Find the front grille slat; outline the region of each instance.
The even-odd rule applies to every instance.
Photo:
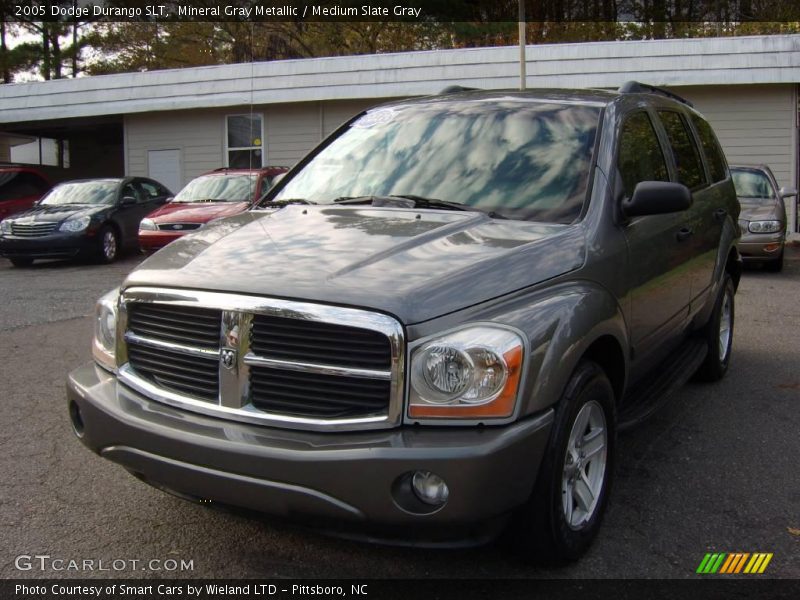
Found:
[[[365,380],[359,378],[286,371],[267,367],[251,367],[250,385],[253,406],[269,412],[283,412],[297,416],[313,417],[338,416],[354,417],[377,413],[387,409],[391,382],[383,380]]]
[[[318,363],[326,365],[377,370],[388,370],[391,366],[391,346],[388,338],[380,332],[361,328],[330,323],[265,315],[256,315],[253,320],[251,335],[251,347],[254,354],[271,359]]]
[[[219,343],[221,324],[221,311],[190,307],[174,307],[170,305],[144,304],[134,304],[129,307],[128,314],[128,328],[135,334],[161,341],[177,343],[204,348],[217,348]]]

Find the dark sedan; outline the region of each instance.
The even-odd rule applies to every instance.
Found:
[[[32,208],[0,222],[0,255],[9,259],[16,266],[28,266],[36,259],[75,257],[79,255],[92,257],[104,263],[113,262],[123,248],[137,248],[139,223],[144,216],[165,202],[172,194],[165,186],[153,180],[139,177],[91,179],[66,182],[55,187]]]
[[[787,219],[783,198],[797,196],[797,190],[788,188],[779,188],[771,169],[765,165],[756,166],[731,166],[731,173],[737,196],[741,205],[739,220],[742,235],[738,247],[743,259],[747,262],[763,263],[766,268],[775,271],[782,271]]]

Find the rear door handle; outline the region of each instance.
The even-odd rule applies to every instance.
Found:
[[[727,215],[727,211],[723,208],[718,208],[720,209],[715,210],[713,214],[714,218],[719,221],[723,220]]]
[[[693,229],[685,227],[679,230],[676,234],[677,241],[683,241],[687,239],[693,235]]]

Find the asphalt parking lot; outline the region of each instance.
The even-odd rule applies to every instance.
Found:
[[[533,577],[586,578],[691,578],[706,552],[774,552],[774,557],[763,577],[800,578],[800,478],[797,474],[800,437],[800,249],[788,250],[784,273],[747,270],[737,296],[737,321],[731,370],[723,381],[715,385],[689,384],[674,395],[671,402],[645,425],[620,437],[617,475],[609,509],[598,540],[584,560],[563,568],[530,567],[516,560],[501,545],[453,551],[390,548],[334,539],[261,520],[216,511],[162,494],[131,477],[124,470],[88,452],[72,435],[66,412],[64,383],[66,372],[90,359],[91,315],[95,298],[118,284],[139,259],[136,255],[110,266],[50,262],[19,270],[0,258],[0,367],[2,374],[0,453],[0,577],[311,577],[510,578]],[[45,555],[62,560],[127,561],[123,570],[99,571],[54,570],[52,562],[18,562],[19,555]],[[191,571],[166,570],[170,560],[193,562]]]

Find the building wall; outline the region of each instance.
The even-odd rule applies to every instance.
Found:
[[[675,88],[676,91],[694,103],[695,107],[708,119],[717,134],[730,164],[766,164],[771,167],[780,185],[793,187],[796,183],[796,130],[795,126],[797,109],[794,85],[784,84],[780,85],[720,86]]]
[[[251,113],[251,106],[222,109],[164,112],[129,115],[125,118],[126,135],[125,140],[126,174],[148,177],[148,152],[152,150],[166,150],[177,149],[181,151],[180,177],[183,184],[201,174],[225,165],[225,120],[228,115]],[[291,166],[343,122],[376,102],[371,100],[344,100],[336,101],[254,106],[252,112],[263,115],[265,164]]]

